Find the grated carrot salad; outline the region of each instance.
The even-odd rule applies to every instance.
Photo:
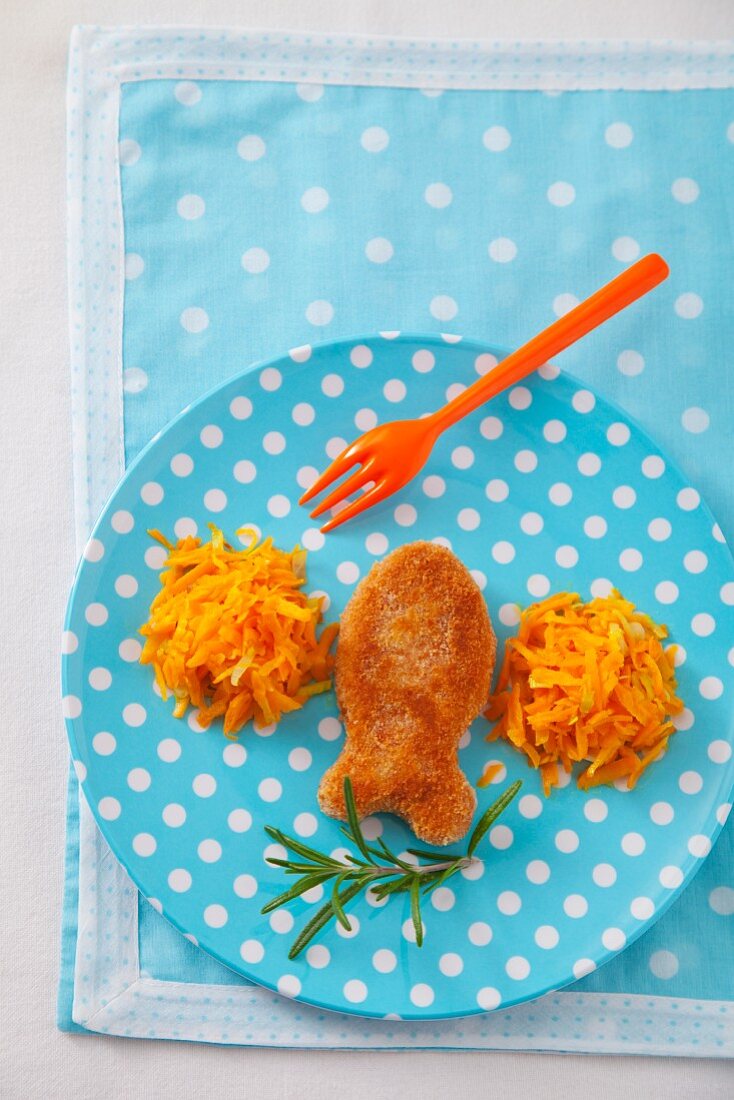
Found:
[[[613,589],[609,596],[583,603],[577,593],[559,593],[532,605],[522,613],[517,636],[507,642],[499,680],[484,716],[497,723],[486,740],[505,739],[526,754],[530,765],[540,769],[546,796],[559,781],[559,763],[568,774],[576,762],[590,761],[578,778],[578,786],[585,789],[626,777],[627,788],[633,788],[646,768],[663,753],[675,727],[669,718],[683,711],[674,671],[674,646],[666,651],[661,643],[669,633]]]
[[[289,553],[274,547],[271,537],[259,542],[256,533],[243,528],[238,534],[252,534],[248,547],[235,549],[225,541],[222,531],[210,524],[212,536],[208,543],[190,535],[173,544],[156,529],[148,533],[167,548],[168,556],[160,578],[162,587],[151,604],[149,619],[139,631],[146,639],[139,661],[152,665],[163,698],[174,695],[174,716],[182,718],[190,704],[198,708],[198,722],[207,728],[213,720],[223,715],[225,735],[231,738],[251,719],[261,726],[279,721],[281,715],[299,709],[309,697],[330,689],[334,658],[328,651],[338,632],[338,624],[329,624],[317,638],[316,629],[322,618],[322,599],[304,595],[306,552],[297,547]]]

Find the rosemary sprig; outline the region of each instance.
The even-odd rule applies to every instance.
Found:
[[[299,876],[292,886],[266,904],[260,912],[266,914],[293,901],[312,888],[331,883],[331,896],[302,929],[291,947],[288,958],[295,959],[311,941],[334,918],[349,932],[352,928],[344,906],[370,887],[378,900],[400,893],[408,893],[416,944],[420,947],[423,942],[423,925],[421,913],[421,898],[444,883],[456,873],[474,862],[476,849],[492,825],[514,798],[521,786],[521,781],[516,781],[484,812],[470,836],[466,853],[462,855],[434,852],[420,848],[408,849],[407,853],[424,862],[409,863],[394,853],[379,836],[375,845],[367,842],[361,829],[350,779],[345,777],[344,793],[348,825],[341,828],[344,834],[356,847],[358,854],[348,853],[343,860],[318,851],[274,827],[266,826],[266,834],[292,854],[285,858],[267,857],[267,862],[283,869],[285,874]]]

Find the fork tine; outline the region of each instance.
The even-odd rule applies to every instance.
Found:
[[[310,513],[312,518],[316,518],[341,501],[344,500],[372,479],[368,467],[363,465],[358,467],[347,479],[335,487]]]
[[[305,504],[349,470],[359,460],[353,444],[343,450],[319,476],[310,488],[303,493],[299,500],[300,505]]]
[[[392,494],[396,489],[391,487],[387,482],[383,481],[377,484],[341,510],[320,528],[322,533],[327,533],[360,513],[364,510],[373,506]]]

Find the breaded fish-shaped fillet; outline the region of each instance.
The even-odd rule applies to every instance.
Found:
[[[468,571],[451,551],[430,542],[415,542],[394,550],[361,581],[342,615],[336,661],[336,694],[346,729],[346,744],[337,762],[323,775],[318,794],[321,809],[328,815],[344,819],[343,780],[350,777],[360,818],[380,810],[402,817],[424,843],[446,845],[462,837],[469,828],[476,805],[476,794],[458,765],[457,746],[463,733],[487,702],[495,659],[496,642],[483,596]]]

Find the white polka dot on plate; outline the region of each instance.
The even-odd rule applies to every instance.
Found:
[[[181,804],[175,803],[169,803],[164,808],[161,815],[163,821],[169,828],[179,828],[185,823],[187,815],[185,809]]]
[[[553,925],[541,925],[535,930],[534,938],[537,945],[544,950],[550,950],[554,948],[558,945],[560,938],[558,931]]]
[[[697,550],[693,550],[686,553],[683,560],[684,567],[689,573],[698,574],[704,571],[708,565],[708,560],[707,556],[703,551]]]
[[[732,747],[730,743],[721,739],[717,739],[710,742],[707,749],[707,755],[712,762],[718,764],[724,764],[731,758],[732,752]]]
[[[570,503],[573,497],[573,493],[571,488],[567,483],[559,482],[552,485],[548,492],[549,501],[557,506],[562,507]]]
[[[551,873],[549,865],[545,861],[536,859],[529,862],[526,868],[526,876],[529,882],[535,885],[543,885],[550,877]]]
[[[559,851],[567,854],[575,851],[579,846],[579,839],[578,835],[574,830],[568,829],[563,829],[558,831],[555,837],[555,845]]]
[[[252,415],[253,407],[251,400],[243,395],[238,395],[231,402],[229,408],[230,413],[234,419],[241,420],[247,419]],[[218,443],[213,441],[217,436],[211,435],[212,442],[207,443],[202,437],[202,441],[205,446],[218,446],[221,441],[221,436]]]
[[[603,946],[610,951],[617,951],[626,945],[626,937],[624,933],[620,928],[615,927],[611,927],[604,930],[601,937]]]
[[[457,524],[462,530],[469,531],[474,531],[480,526],[481,519],[479,512],[473,508],[462,508],[457,515]]]
[[[357,411],[354,417],[355,426],[361,431],[365,432],[370,430],[376,426],[378,422],[377,414],[372,409],[364,408]]]
[[[536,453],[529,449],[522,449],[515,454],[514,459],[515,468],[522,473],[530,473],[534,471],[538,464],[538,459]]]
[[[248,939],[241,944],[240,949],[240,954],[243,960],[249,964],[255,964],[261,962],[265,953],[265,949],[260,941],[253,939]]]
[[[575,411],[583,415],[592,411],[595,407],[596,401],[594,394],[590,391],[582,389],[575,392],[572,398],[572,405]]]
[[[588,911],[588,903],[585,897],[579,894],[571,894],[566,897],[563,903],[564,911],[568,917],[575,919],[579,919],[584,917]]]
[[[645,851],[646,845],[646,841],[642,834],[632,831],[625,834],[622,838],[621,843],[621,847],[624,853],[631,857],[635,857],[639,856]]]
[[[137,833],[133,838],[132,845],[133,849],[137,855],[146,858],[152,856],[156,850],[157,844],[155,837],[151,834],[146,832]]]
[[[645,458],[641,465],[641,469],[644,476],[650,479],[657,479],[661,477],[665,471],[665,463],[661,456],[657,455],[650,455]]]
[[[724,688],[723,682],[717,676],[707,676],[702,679],[699,684],[699,693],[705,699],[710,700],[714,700],[718,698],[723,694]]]
[[[625,424],[621,422],[614,422],[609,427],[606,434],[608,442],[612,445],[618,447],[626,445],[630,438],[631,433],[629,427]]]
[[[689,839],[687,844],[688,850],[693,857],[703,859],[708,855],[711,849],[711,842],[708,836],[701,834],[694,834]]]
[[[712,634],[716,628],[716,622],[713,616],[708,613],[703,612],[695,614],[691,620],[691,629],[694,634],[700,637],[706,637]]]
[[[524,956],[512,956],[507,961],[505,965],[505,970],[507,974],[511,979],[519,981],[525,980],[529,976],[531,969],[529,961]]]
[[[480,433],[484,439],[491,441],[498,439],[502,435],[504,428],[502,421],[497,416],[488,416],[481,421],[480,426]]]
[[[367,345],[361,344],[353,347],[350,353],[350,361],[354,367],[363,369],[369,366],[373,360],[373,354],[371,350]]]
[[[515,548],[511,543],[505,540],[500,540],[492,546],[491,551],[493,559],[500,564],[508,564],[515,558]]]
[[[167,880],[170,889],[177,893],[187,892],[190,888],[192,884],[192,877],[189,871],[184,868],[175,868],[169,874]]]
[[[543,435],[547,442],[554,444],[562,442],[565,438],[567,434],[567,429],[565,424],[561,420],[555,419],[547,421],[543,428]]]
[[[283,452],[286,447],[286,440],[282,433],[275,431],[269,431],[264,436],[262,442],[263,448],[268,454],[277,455]]]
[[[667,889],[676,889],[683,883],[683,873],[679,867],[672,865],[666,865],[661,870],[658,877],[661,885]]]
[[[361,1003],[367,998],[368,992],[368,988],[364,982],[358,979],[350,979],[343,985],[343,994],[346,1000],[352,1003]]]
[[[214,487],[206,492],[203,499],[204,505],[209,511],[218,513],[224,510],[227,505],[227,497],[223,490]]]
[[[397,403],[403,400],[407,393],[407,388],[404,382],[399,379],[391,379],[386,382],[383,387],[383,394],[386,399],[392,403]]]
[[[266,802],[271,803],[280,799],[283,790],[282,785],[279,780],[273,777],[269,777],[262,780],[258,786],[258,794],[261,799]]]
[[[601,469],[602,463],[599,456],[590,452],[581,455],[577,462],[577,468],[581,474],[588,477],[595,476]]]
[[[230,830],[236,833],[240,833],[248,831],[252,823],[252,816],[245,808],[236,808],[230,812],[227,819],[227,823]]]
[[[579,554],[577,549],[570,545],[564,545],[557,548],[555,556],[556,563],[563,568],[573,568],[577,563],[579,559]]]
[[[113,515],[110,522],[114,531],[119,534],[127,534],[134,528],[134,518],[130,512],[126,510],[118,510]]]
[[[276,518],[283,518],[288,515],[291,509],[291,504],[289,499],[282,494],[274,494],[267,502],[267,509],[270,515]]]
[[[207,798],[212,796],[216,792],[217,784],[215,777],[208,773],[200,773],[194,779],[192,783],[192,788],[195,794],[202,798]]]
[[[100,816],[105,820],[115,820],[121,815],[121,804],[117,799],[111,796],[104,796],[98,803],[98,811]]]
[[[316,818],[313,814],[306,812],[302,812],[296,816],[293,823],[293,827],[296,835],[304,838],[313,836],[318,828],[318,822]]]
[[[668,802],[660,801],[653,804],[649,812],[651,820],[656,824],[662,826],[668,825],[674,818],[674,809]]]
[[[526,586],[528,591],[534,598],[539,599],[543,598],[550,592],[551,584],[549,578],[542,574],[533,574],[527,579]]]
[[[532,536],[539,534],[543,530],[544,522],[542,516],[536,512],[527,512],[522,515],[520,519],[520,527],[525,534]]]

